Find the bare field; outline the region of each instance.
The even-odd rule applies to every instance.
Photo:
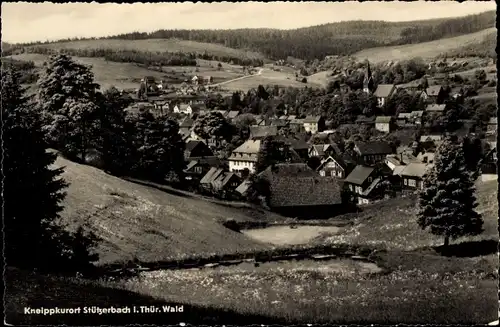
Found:
[[[429,58],[433,58],[443,53],[451,51],[472,44],[480,43],[483,39],[489,35],[497,32],[497,28],[490,28],[478,32],[451,38],[446,38],[434,41],[415,44],[397,46],[381,47],[374,48],[363,50],[353,55],[356,58],[361,61],[367,59],[371,62],[376,63],[388,61],[406,60],[411,59],[416,57],[420,57],[425,59]]]
[[[202,54],[205,53],[218,56],[228,56],[242,58],[254,58],[265,59],[262,54],[255,52],[235,49],[216,44],[191,41],[175,39],[155,39],[133,40],[127,40],[109,39],[107,40],[86,40],[51,43],[43,46],[59,49],[69,48],[76,49],[99,49],[130,50],[160,52],[189,52]]]
[[[127,88],[136,88],[139,86],[138,81],[145,76],[153,76],[159,80],[166,74],[146,69],[130,63],[120,63],[107,61],[102,58],[74,57],[72,58],[83,64],[91,65],[93,73],[94,73],[96,82],[100,84],[102,89],[105,89],[111,86],[113,86],[124,89]],[[44,62],[48,61],[49,56],[38,54],[22,54],[12,56],[12,58],[20,60],[33,61],[37,67],[42,67]]]
[[[342,228],[331,226],[296,226],[294,229],[289,226],[274,226],[270,227],[256,229],[242,230],[242,233],[258,241],[277,245],[306,244],[319,236],[326,234],[330,235],[339,233]]]
[[[231,91],[236,91],[240,90],[245,92],[252,88],[255,88],[259,85],[277,85],[283,87],[295,87],[299,88],[308,87],[321,87],[321,85],[314,83],[302,83],[295,80],[295,75],[291,73],[273,71],[269,69],[265,68],[261,70],[261,74],[250,75],[236,80],[222,83],[221,86],[223,89]]]
[[[221,70],[216,69],[218,62],[202,60],[198,60],[200,67],[172,66],[166,66],[162,67],[163,72],[160,72],[140,67],[132,63],[122,63],[107,61],[102,58],[72,57],[77,61],[83,64],[91,65],[94,73],[96,82],[100,84],[102,89],[105,89],[114,86],[123,89],[137,88],[140,79],[146,76],[154,76],[157,80],[164,79],[171,81],[168,77],[172,75],[177,79],[173,84],[178,85],[185,79],[190,79],[192,75],[207,76],[212,76],[215,83],[227,81],[243,76],[242,70],[241,66],[235,66],[224,63]],[[42,67],[44,62],[49,61],[49,56],[40,54],[19,54],[11,57],[15,59],[29,61],[33,61],[37,67]]]
[[[280,219],[280,216],[266,212],[258,212],[248,208],[240,209],[219,205],[199,199],[174,195],[152,188],[125,181],[107,174],[93,167],[77,164],[59,157],[54,165],[58,167],[65,166],[63,177],[70,185],[67,191],[67,196],[63,203],[65,209],[61,214],[63,221],[71,227],[86,223],[103,239],[99,251],[101,255],[101,263],[130,260],[136,258],[142,261],[154,261],[176,259],[196,255],[224,254],[267,249],[268,245],[255,241],[245,235],[230,230],[222,226],[223,220],[230,218],[240,221],[250,221],[272,219]]]
[[[333,79],[331,75],[331,71],[322,71],[315,74],[311,75],[307,77],[309,83],[312,83],[320,85],[323,87],[327,86],[329,81]]]

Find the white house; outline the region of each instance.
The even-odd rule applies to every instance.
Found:
[[[190,115],[194,112],[193,111],[192,107],[188,104],[179,104],[174,106],[173,111],[175,113],[183,113],[185,114]]]
[[[255,165],[257,161],[257,157],[260,150],[261,144],[261,140],[248,140],[232,152],[228,159],[229,163],[229,171],[231,172],[240,173],[246,169],[251,173],[255,171]]]
[[[391,129],[393,120],[391,116],[377,116],[375,120],[375,129],[382,132],[389,133],[391,132]]]

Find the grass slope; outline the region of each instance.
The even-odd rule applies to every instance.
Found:
[[[152,188],[129,182],[109,175],[93,167],[77,164],[59,157],[54,166],[65,167],[63,178],[70,184],[64,204],[64,210],[61,214],[62,218],[70,227],[86,223],[103,239],[99,248],[102,263],[128,260],[136,258],[142,261],[153,261],[179,259],[188,256],[232,253],[265,249],[269,246],[255,241],[240,233],[234,232],[222,226],[221,222],[228,218],[238,221],[253,221],[262,219],[279,220],[280,216],[247,208],[236,208],[215,204],[204,200],[174,195]]]
[[[174,306],[179,303],[161,300],[124,290],[108,288],[98,284],[74,279],[40,275],[16,269],[8,268],[4,273],[5,291],[5,322],[11,325],[61,325],[78,326],[111,325],[123,326],[131,324],[164,325],[173,325],[182,322],[190,322],[196,324],[214,325],[216,323],[229,323],[237,321],[244,321],[248,323],[284,323],[273,318],[237,314],[228,310],[219,310],[190,305],[184,305],[184,313],[166,313],[144,314],[139,313],[98,315],[94,314],[29,315],[24,315],[24,308],[81,308],[82,313],[85,307],[120,308],[129,307],[132,312],[134,305],[138,311],[140,306],[156,306],[160,308],[165,305]]]
[[[102,58],[72,57],[79,62],[88,65],[92,65],[92,70],[95,76],[96,82],[100,84],[102,89],[105,89],[111,86],[115,86],[121,88],[138,88],[140,79],[146,76],[153,76],[159,80],[166,74],[139,67],[135,64],[125,63],[107,62]],[[13,55],[13,59],[28,61],[33,61],[38,68],[42,67],[44,62],[49,61],[49,56],[40,54],[25,54]]]
[[[496,28],[490,28],[477,32],[450,38],[444,38],[439,40],[414,44],[402,45],[397,46],[379,47],[363,50],[356,53],[353,56],[359,60],[363,60],[367,59],[371,62],[376,63],[388,61],[392,61],[405,60],[417,57],[420,57],[426,59],[435,57],[443,53],[452,51],[469,45],[481,43],[482,40],[498,32]]]
[[[346,230],[340,235],[331,236],[326,239],[327,243],[343,243],[382,246],[389,250],[397,250],[410,251],[443,244],[443,238],[432,235],[427,231],[423,231],[418,227],[416,214],[417,208],[415,197],[414,198],[396,199],[367,207],[362,213],[350,215],[356,220],[356,224]],[[497,181],[490,182],[478,182],[476,188],[476,194],[479,205],[477,209],[483,216],[485,232],[479,236],[462,238],[452,243],[492,240],[498,241],[498,214]]]
[[[498,259],[496,248],[498,241],[498,202],[496,198],[497,183],[493,182],[479,183],[477,192],[480,211],[485,219],[485,233],[480,236],[462,239],[463,243],[459,246],[452,245],[450,252],[446,253],[430,246],[442,244],[442,240],[418,229],[414,220],[415,201],[411,198],[381,203],[373,206],[359,215],[355,226],[345,234],[325,238],[331,242],[347,242],[358,244],[385,246],[386,250],[379,251],[370,258],[386,271],[380,274],[360,274],[353,266],[340,263],[335,272],[327,269],[290,268],[260,269],[252,271],[231,267],[220,270],[215,269],[164,271],[144,273],[138,278],[117,282],[113,286],[168,300],[178,300],[180,296],[188,303],[231,309],[244,314],[263,314],[311,322],[347,323],[416,324],[483,324],[497,319],[498,309],[498,290],[497,275]]]
[[[249,58],[264,59],[263,55],[257,52],[235,49],[216,44],[176,39],[155,39],[133,40],[120,40],[116,39],[98,40],[84,40],[50,43],[43,46],[55,49],[98,49],[129,50],[157,52],[173,52],[196,53],[200,54],[207,53],[210,55],[243,58]]]

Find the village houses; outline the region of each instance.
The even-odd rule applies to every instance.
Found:
[[[386,133],[390,133],[392,130],[394,126],[394,121],[392,116],[377,116],[375,120],[375,129],[382,132]]]
[[[248,140],[246,141],[232,152],[228,159],[229,163],[229,171],[239,173],[241,174],[246,168],[252,174],[255,170],[255,164],[256,164],[261,145],[261,140],[257,139],[258,140]]]
[[[487,131],[486,133],[490,135],[494,135],[497,133],[498,125],[497,121],[497,117],[493,117],[489,119],[487,126]]]
[[[313,134],[323,131],[325,128],[325,121],[323,117],[319,116],[308,116],[304,119],[303,120],[304,130]]]
[[[377,199],[379,195],[375,190],[377,185],[383,180],[378,171],[375,167],[370,167],[362,165],[357,165],[344,180],[344,187],[349,190],[356,200],[359,205],[371,203],[373,200]]]
[[[327,176],[336,177],[340,179],[345,179],[347,175],[349,175],[356,165],[355,160],[347,155],[340,156],[338,155],[331,155],[321,161],[321,163],[317,170],[321,176]]]
[[[359,162],[368,165],[372,165],[384,161],[387,155],[393,153],[393,151],[388,143],[381,141],[370,141],[368,142],[355,142],[354,150],[359,158]]]
[[[269,167],[259,174],[260,177],[268,181],[269,189],[269,197],[267,202],[272,210],[286,216],[301,217],[332,216],[339,213],[343,210],[343,203],[341,193],[341,186],[338,179],[331,177],[324,177],[320,176],[306,164],[300,163],[280,163]]]
[[[340,154],[340,150],[336,144],[314,144],[309,147],[308,154],[309,157],[319,157],[320,159],[324,159],[331,155]]]
[[[440,85],[432,85],[434,86],[429,86],[425,91],[426,95],[426,99],[428,103],[440,104],[444,101],[445,95],[444,88]]]
[[[387,102],[389,98],[393,95],[396,89],[395,85],[393,84],[379,84],[376,89],[374,93],[374,95],[377,99],[377,103],[379,107],[383,107]]]
[[[403,189],[423,189],[423,179],[425,175],[433,165],[424,163],[413,162],[404,166],[399,169],[394,171],[394,174],[400,176],[402,180],[402,185]]]

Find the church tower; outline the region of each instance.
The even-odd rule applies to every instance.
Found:
[[[363,92],[370,94],[373,92],[374,84],[372,75],[369,62],[367,62],[367,66],[363,83]]]

